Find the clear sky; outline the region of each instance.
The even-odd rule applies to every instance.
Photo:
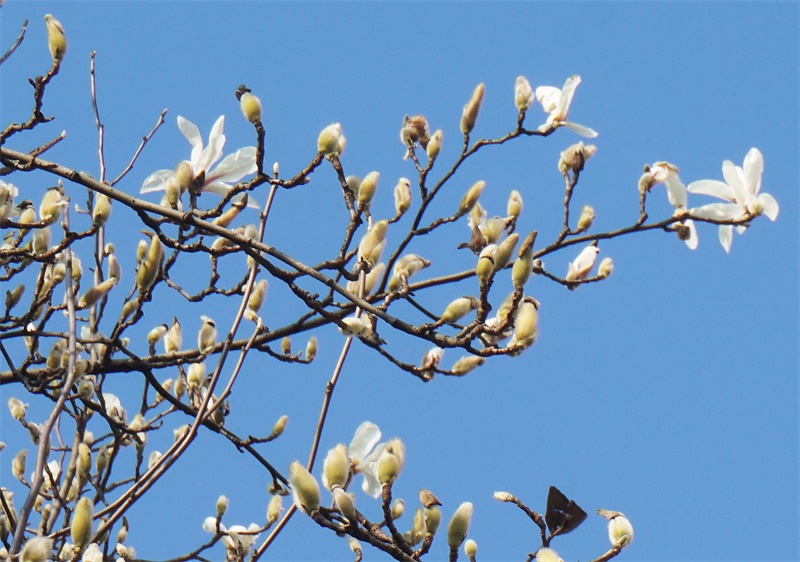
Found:
[[[407,463],[394,492],[412,505],[422,485],[439,495],[446,519],[463,500],[476,504],[471,530],[482,560],[521,560],[538,545],[538,531],[518,509],[491,499],[493,490],[507,490],[542,512],[548,487],[554,484],[591,514],[585,525],[552,545],[565,560],[589,560],[608,549],[604,520],[593,513],[598,507],[623,511],[634,524],[636,539],[620,560],[798,560],[798,525],[798,4],[794,2],[501,3],[27,2],[8,0],[2,10],[2,50],[12,43],[25,17],[31,21],[22,48],[1,67],[1,124],[28,118],[32,102],[27,79],[50,68],[43,15],[51,12],[63,23],[70,51],[46,96],[44,112],[57,118],[31,135],[15,137],[8,147],[26,150],[66,129],[65,139],[47,157],[97,176],[96,133],[89,97],[89,52],[97,51],[98,99],[105,126],[108,174],[116,177],[164,107],[169,109],[165,123],[120,188],[135,195],[147,175],[189,157],[189,147],[175,124],[180,114],[198,125],[205,139],[217,116],[225,114],[226,153],[256,141],[233,93],[243,81],[263,100],[268,162],[279,161],[282,175],[291,176],[313,158],[317,133],[330,122],[342,122],[349,143],[342,159],[346,173],[382,172],[373,213],[382,218],[394,213],[391,191],[397,177],[415,175],[397,136],[404,115],[422,113],[445,137],[436,179],[459,152],[461,109],[477,83],[485,82],[486,95],[474,136],[498,137],[514,128],[513,80],[522,73],[534,85],[560,86],[570,74],[582,76],[569,117],[598,131],[597,152],[582,175],[574,202],[596,208],[596,233],[632,224],[638,216],[637,181],[645,164],[664,159],[679,166],[682,180],[720,179],[723,159],[740,164],[751,146],[764,154],[763,186],[782,206],[776,223],[761,218],[724,253],[714,226],[699,224],[700,246],[693,252],[671,234],[654,232],[602,242],[600,256],[612,256],[617,269],[609,280],[573,291],[536,277],[526,289],[541,302],[539,341],[518,359],[498,358],[461,379],[438,377],[425,385],[356,342],[348,359],[322,440],[322,451],[349,440],[358,424],[369,419],[407,444]],[[145,560],[172,557],[208,538],[200,526],[221,493],[232,499],[226,524],[263,523],[268,475],[228,444],[204,433],[194,447],[130,514],[129,542]],[[251,355],[226,424],[234,431],[266,434],[280,414],[291,417],[285,436],[262,452],[284,471],[293,459],[306,460],[325,386],[344,340],[334,327],[317,330],[321,351],[313,365],[291,367]],[[533,138],[483,150],[452,179],[437,210],[448,215],[474,180],[487,180],[482,202],[491,215],[504,213],[509,190],[520,189],[525,202],[519,230],[540,229],[538,248],[556,237],[564,185],[556,166],[560,151],[581,139],[567,129],[545,139]],[[278,193],[266,241],[310,264],[336,252],[347,217],[333,172],[324,165],[306,188]],[[269,555],[274,560],[351,559],[346,542],[297,515]],[[419,278],[470,269],[475,258],[453,248],[469,234],[461,222],[411,248],[434,262]],[[145,331],[178,315],[191,342],[203,311],[165,295],[146,315],[132,345],[143,353]],[[116,243],[130,283],[139,227],[134,215],[116,205],[108,237]],[[17,449],[32,446],[3,408],[0,419],[6,450],[0,453],[0,482],[24,495],[9,468]],[[278,326],[297,314],[296,301],[274,282],[264,309],[266,324]],[[456,287],[417,295],[434,309],[477,288],[474,278]],[[428,346],[383,329],[382,334],[405,360],[416,362]],[[121,376],[108,384],[134,412],[140,388]],[[40,173],[12,180],[36,200],[51,180]],[[651,218],[665,218],[672,212],[662,185],[648,198]],[[559,275],[580,249],[574,246],[544,260]],[[29,419],[44,421],[51,403],[32,400]],[[377,518],[378,503],[358,493],[357,507]],[[236,314],[229,306],[212,312],[221,327]],[[545,114],[535,105],[526,117],[529,127],[544,122]],[[196,258],[184,281],[207,268],[206,258]],[[430,558],[447,558],[442,536]],[[700,196],[689,199],[691,207],[712,201]],[[383,554],[366,550],[365,560],[383,559]],[[448,350],[444,366],[462,354]],[[3,386],[3,401],[19,391]],[[401,237],[389,229],[389,245]]]

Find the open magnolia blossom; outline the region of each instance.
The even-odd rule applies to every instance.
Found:
[[[197,192],[212,192],[224,197],[232,188],[231,183],[235,183],[245,176],[254,173],[257,168],[255,159],[256,155],[256,148],[251,146],[242,148],[224,158],[215,168],[211,168],[221,157],[226,138],[223,132],[225,115],[219,117],[212,128],[208,141],[208,145],[204,146],[198,127],[180,115],[177,119],[178,127],[192,146],[190,160],[186,161],[191,167],[191,189]],[[145,179],[140,192],[147,193],[166,190],[168,185],[177,180],[176,170],[158,170]],[[259,205],[250,197],[247,203],[249,207],[258,209]],[[244,194],[235,196],[234,201],[242,200]]]
[[[687,189],[678,176],[678,168],[667,162],[656,162],[649,168],[652,175],[652,185],[663,182],[666,188],[669,202],[675,209],[674,214],[678,216],[687,213],[688,198]],[[680,239],[684,241],[689,248],[693,250],[697,248],[699,242],[695,222],[688,218],[674,225]]]
[[[581,81],[580,76],[574,75],[567,79],[562,89],[550,86],[543,86],[537,87],[535,92],[536,98],[542,105],[545,112],[549,114],[547,121],[537,129],[541,132],[545,132],[558,127],[564,126],[587,138],[593,138],[598,136],[597,132],[588,127],[567,121],[569,109],[575,90]]]
[[[259,538],[257,532],[260,528],[257,524],[252,523],[247,527],[240,525],[234,525],[227,529],[224,524],[219,523],[219,532],[223,535],[221,539],[227,550],[243,553],[246,557],[254,543]],[[204,521],[202,528],[205,531],[212,534],[217,534],[217,520],[213,517],[207,517]]]
[[[721,166],[725,182],[714,180],[700,180],[691,183],[687,189],[692,193],[708,195],[728,201],[730,203],[713,203],[689,210],[691,215],[697,218],[720,220],[738,220],[765,215],[775,222],[779,212],[779,206],[774,197],[766,193],[759,193],[764,164],[761,152],[756,148],[751,148],[745,157],[743,167],[735,166],[733,162],[725,160]],[[724,249],[729,253],[732,242],[733,225],[722,225],[719,229],[719,239]],[[736,225],[737,233],[742,234],[746,229],[746,225]]]
[[[377,477],[377,468],[378,460],[386,449],[386,443],[377,444],[381,437],[380,427],[371,422],[365,421],[358,427],[348,448],[348,454],[354,472],[363,475],[362,491],[376,499],[381,493],[381,485]]]

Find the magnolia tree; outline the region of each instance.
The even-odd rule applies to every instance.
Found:
[[[598,148],[582,140],[564,148],[556,164],[563,178],[563,205],[547,211],[560,216],[560,233],[544,240],[523,210],[536,198],[512,189],[499,200],[486,198],[482,178],[465,179],[462,166],[487,147],[544,140],[562,127],[590,140],[598,133],[571,120],[580,77],[573,74],[560,86],[533,86],[521,75],[507,90],[518,111],[506,135],[479,139],[472,134],[484,103],[484,84],[466,93],[461,118],[433,130],[424,115],[398,116],[399,136],[408,164],[408,178],[382,178],[379,168],[359,178],[347,169],[346,123],[332,123],[309,141],[306,167],[290,171],[265,163],[265,129],[260,99],[244,85],[232,92],[251,126],[254,145],[228,151],[221,116],[206,137],[188,118],[161,113],[124,168],[113,173],[106,167],[102,119],[98,107],[93,54],[89,74],[98,141],[98,177],[47,157],[47,152],[66,138],[64,133],[32,148],[27,136],[59,116],[47,114],[46,100],[69,51],[64,28],[54,16],[45,16],[52,65],[32,80],[31,114],[7,119],[0,134],[0,222],[4,235],[0,256],[6,297],[0,324],[0,349],[4,364],[0,377],[10,413],[31,444],[14,455],[10,473],[18,482],[6,482],[0,495],[0,558],[25,561],[134,559],[147,545],[128,544],[128,512],[167,474],[185,469],[177,461],[207,432],[248,456],[269,486],[264,519],[245,526],[226,517],[228,501],[223,494],[202,525],[207,534],[203,544],[185,544],[179,560],[258,560],[295,516],[312,518],[320,530],[346,538],[357,562],[369,548],[401,561],[477,555],[477,543],[469,535],[473,503],[445,507],[421,480],[419,497],[401,499],[392,492],[407,459],[402,436],[383,441],[379,427],[370,421],[334,438],[343,442],[326,451],[319,446],[329,410],[352,345],[366,346],[382,363],[421,381],[467,376],[498,357],[535,353],[540,305],[536,287],[551,282],[573,291],[606,280],[615,268],[610,256],[601,255],[600,242],[656,230],[695,250],[698,223],[714,224],[724,250],[757,219],[778,217],[778,202],[760,189],[764,157],[756,147],[723,163],[721,178],[682,181],[675,163],[654,161],[628,183],[638,186],[638,214],[613,231],[593,230],[594,208],[572,202],[583,172]],[[275,417],[266,431],[257,426],[233,429],[226,424],[246,359],[316,368],[330,373],[319,410],[308,409],[318,420],[307,459],[274,456],[271,443],[287,437],[287,415]],[[337,238],[322,241],[325,259],[314,264],[283,252],[281,234],[265,237],[276,193],[312,189],[341,189],[342,205],[325,212],[345,216],[346,226]],[[537,539],[527,560],[558,562],[553,540],[574,530],[588,517],[586,510],[555,487],[538,482],[547,501],[539,513],[508,491],[495,491],[494,499],[516,505],[531,521]],[[188,142],[185,159],[142,177],[130,172],[159,129],[176,125]],[[427,277],[426,240],[446,228],[463,232],[460,254],[471,267]],[[617,557],[634,537],[633,525],[622,512],[592,506],[608,523],[608,544],[598,537],[595,561]],[[277,285],[295,296],[295,317],[279,325],[261,311]],[[129,214],[126,236],[141,236],[135,255],[118,255],[107,227],[111,214]],[[148,322],[158,308],[171,311],[175,300],[190,304],[201,318],[199,330],[186,333],[184,316],[156,326]],[[35,201],[28,197],[31,170],[49,175],[52,186]],[[386,343],[404,338],[422,341],[429,349],[421,359]],[[433,204],[444,190],[464,190],[459,204],[443,213]],[[667,198],[674,212],[652,218],[647,211],[650,197]],[[314,363],[320,345],[341,348],[335,365]],[[125,377],[140,390],[117,395],[106,388],[117,377]],[[19,48],[44,49],[25,41],[25,27],[0,60],[5,63]],[[342,336],[317,342],[314,329],[335,324]],[[394,215],[379,216],[372,207],[381,197],[394,200]],[[29,402],[48,403],[47,419],[29,419]],[[450,297],[431,307],[419,298],[434,288]],[[439,158],[445,141],[461,147],[453,160]],[[334,170],[339,186],[319,177],[325,167]],[[225,310],[234,318],[223,325],[213,319]],[[169,506],[176,518],[187,517],[178,504]],[[298,229],[315,226],[298,213]],[[28,85],[14,84],[21,97]],[[298,352],[291,338],[305,342]]]

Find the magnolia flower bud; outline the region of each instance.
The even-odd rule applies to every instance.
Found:
[[[207,316],[201,315],[202,324],[198,336],[198,350],[202,353],[206,353],[212,350],[216,342],[217,331],[215,322]]]
[[[318,342],[316,336],[311,336],[306,346],[305,353],[306,359],[309,363],[314,360],[317,354],[318,350]]]
[[[257,316],[260,309],[264,302],[268,287],[268,283],[266,279],[263,279],[254,284],[248,300],[247,306],[252,316],[250,319],[254,321]]]
[[[136,275],[136,280],[140,293],[146,290],[152,285],[156,278],[164,258],[164,253],[163,246],[158,236],[153,235],[146,253],[141,259]],[[141,248],[141,242],[139,247]]]
[[[82,296],[80,298],[78,302],[77,309],[81,310],[92,306],[109,292],[117,282],[116,278],[111,278],[92,287]]]
[[[99,226],[105,225],[111,213],[111,199],[106,195],[98,192],[95,196],[94,206],[92,216],[94,225]]]
[[[483,99],[485,87],[483,83],[480,83],[474,90],[470,99],[463,109],[460,127],[463,134],[468,135],[473,129],[476,123],[481,104]]]
[[[291,355],[291,351],[292,347],[290,337],[286,336],[281,339],[280,345],[283,354],[287,356]]]
[[[359,317],[352,316],[344,318],[340,321],[346,326],[339,328],[340,333],[348,337],[359,336],[369,336],[372,332],[372,327],[371,323],[366,315],[363,315]]]
[[[108,464],[108,453],[106,447],[100,447],[97,456],[95,460],[95,467],[98,474],[102,474],[106,468]]]
[[[470,502],[464,502],[458,508],[450,520],[448,527],[448,544],[451,549],[457,549],[463,542],[467,536],[473,512],[473,504]]]
[[[424,512],[425,532],[429,535],[435,535],[441,523],[441,511],[438,506],[434,505],[426,508]]]
[[[417,115],[409,118],[406,114],[400,134],[401,141],[408,149],[405,158],[407,158],[411,155],[411,151],[414,144],[419,143],[424,149],[429,141],[429,127],[426,118],[422,115]]]
[[[92,531],[92,515],[93,505],[91,500],[87,497],[82,497],[77,503],[74,511],[70,529],[71,538],[77,548],[82,549],[90,542]]]
[[[616,512],[610,513],[619,513],[609,519],[608,528],[609,539],[612,546],[621,548],[629,545],[634,536],[634,531],[631,523],[623,514]],[[606,510],[597,510],[600,512]]]
[[[594,145],[583,145],[585,144],[581,141],[576,144],[572,145],[562,152],[561,151],[558,167],[562,174],[566,175],[570,170],[574,173],[578,173],[583,170],[585,163],[590,157],[594,155],[598,148]]]
[[[307,469],[296,460],[290,465],[289,472],[289,482],[292,489],[294,502],[297,507],[307,514],[310,515],[318,510],[320,506],[320,490],[317,482]]]
[[[160,452],[158,451],[154,451],[149,455],[148,460],[148,470],[152,469],[161,458],[164,455]]]
[[[334,501],[338,509],[347,520],[349,524],[357,521],[357,512],[352,497],[342,487],[335,487],[332,491]]]
[[[348,537],[348,545],[352,552],[356,554],[359,559],[361,558],[362,548],[359,542],[353,537]]]
[[[448,304],[441,316],[441,321],[450,324],[455,323],[472,311],[476,309],[480,306],[480,302],[477,298],[470,296],[466,296],[455,299]]]
[[[614,267],[613,260],[609,257],[605,257],[600,263],[598,267],[598,277],[605,278],[609,277],[613,273]]]
[[[240,102],[240,108],[245,118],[252,123],[260,122],[262,114],[262,105],[260,99],[252,94],[250,89],[243,84],[237,88],[235,95]]]
[[[322,481],[324,487],[330,491],[337,487],[345,487],[350,477],[350,463],[348,458],[346,445],[338,444],[334,448],[330,449],[324,461]]]
[[[78,474],[86,478],[90,474],[91,468],[91,450],[88,444],[81,442],[78,448],[78,459],[77,464]]]
[[[518,306],[514,324],[514,335],[510,345],[523,345],[526,347],[534,343],[538,333],[538,312],[536,307],[532,302],[525,300]]]
[[[150,347],[154,346],[167,332],[170,328],[166,324],[162,324],[157,326],[150,331],[147,336],[147,342]]]
[[[18,421],[22,421],[24,419],[28,405],[23,403],[23,402],[15,397],[8,398],[8,407],[13,418]]]
[[[53,543],[52,539],[40,536],[36,536],[26,541],[20,553],[20,562],[45,562],[51,560],[52,557]],[[57,57],[54,53],[54,59]]]
[[[476,266],[476,275],[478,278],[482,287],[487,285],[493,274],[498,247],[494,244],[489,244],[480,253]]]
[[[361,182],[357,196],[358,206],[362,209],[368,209],[375,194],[380,176],[379,172],[375,171],[372,171],[365,176]]]
[[[535,99],[532,87],[527,79],[523,76],[517,76],[515,83],[515,105],[520,112],[524,112],[531,106]]]
[[[523,200],[519,191],[513,189],[509,195],[507,206],[507,215],[517,218],[520,216],[523,209]]]
[[[204,379],[206,371],[205,363],[203,361],[198,363],[192,363],[187,370],[187,383],[189,388],[196,388],[200,386]]]
[[[545,547],[541,547],[536,553],[535,558],[536,562],[564,562],[553,549]]]
[[[164,341],[165,353],[170,354],[179,351],[182,343],[182,335],[180,322],[174,316],[172,325],[163,338]]]
[[[317,143],[318,147],[318,152],[327,158],[339,157],[345,148],[346,140],[342,132],[342,126],[338,123],[333,123],[322,130],[319,135]]]
[[[474,183],[464,195],[461,201],[456,216],[462,216],[468,213],[477,202],[484,189],[486,184],[484,180],[479,180],[478,182]]]
[[[414,546],[423,540],[425,533],[425,527],[424,514],[423,509],[417,508],[413,520],[411,529],[407,535],[406,539],[410,546]]]
[[[475,559],[478,549],[476,541],[472,539],[468,539],[464,544],[464,550],[465,554],[471,561]]]
[[[46,14],[44,17],[48,34],[48,47],[54,62],[58,62],[62,61],[67,49],[67,42],[61,22],[50,14]]]
[[[395,454],[387,452],[385,452],[378,458],[377,469],[377,478],[382,485],[392,485],[397,479],[402,468],[401,462]]]
[[[24,480],[24,474],[26,470],[27,462],[27,458],[28,452],[26,449],[22,449],[17,453],[12,461],[12,475],[19,480],[22,481]]]
[[[174,395],[179,401],[184,394],[186,390],[187,384],[187,380],[183,376],[179,376],[175,381],[174,386]]]
[[[501,243],[498,246],[494,269],[495,272],[502,270],[510,261],[516,247],[516,245],[519,239],[519,234],[515,232],[510,235]]]
[[[431,262],[415,254],[406,254],[397,261],[393,269],[393,276],[389,279],[388,290],[393,291],[400,289],[403,285],[403,276],[407,280],[418,271],[431,265]]]
[[[576,233],[586,232],[591,226],[596,216],[593,208],[588,205],[584,205],[577,224]]]
[[[438,156],[440,152],[443,140],[443,132],[441,129],[437,129],[433,134],[430,139],[427,146],[426,151],[429,161],[434,161]]]
[[[395,208],[397,217],[402,216],[410,207],[412,195],[410,188],[410,181],[406,178],[400,178],[394,189],[394,194]]]
[[[508,492],[502,491],[495,491],[493,494],[494,499],[504,502],[511,502],[514,500],[514,496]]]
[[[272,496],[268,505],[267,512],[267,519],[268,523],[273,524],[279,519],[281,514],[283,510],[282,501],[282,496],[276,494]]]
[[[288,416],[283,414],[276,422],[273,427],[272,431],[270,435],[273,439],[279,437],[283,433],[288,422]]]
[[[388,224],[388,220],[382,220],[373,224],[372,228],[364,235],[359,246],[358,256],[360,260],[366,261],[370,266],[374,266],[380,259],[387,230]]]
[[[464,375],[485,363],[485,358],[476,356],[469,355],[461,358],[452,366],[451,371],[457,375]]]
[[[229,500],[225,495],[220,495],[216,503],[216,514],[218,519],[223,516],[227,509],[229,504]]]
[[[45,228],[40,228],[34,231],[32,243],[32,249],[35,254],[45,254],[49,248],[51,240],[51,232],[49,227],[43,227]]]
[[[401,499],[397,498],[399,499],[395,499],[391,506],[391,516],[392,520],[397,520],[403,515],[405,507],[405,502]]]

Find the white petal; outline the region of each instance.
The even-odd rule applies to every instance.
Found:
[[[222,136],[223,131],[224,127],[225,118],[224,114],[217,119],[217,120],[213,126],[209,136],[209,145],[213,142],[216,137]]]
[[[158,170],[145,179],[139,193],[149,193],[164,190],[169,179],[174,176],[174,170]]]
[[[196,159],[193,151],[192,165],[196,175],[202,170],[208,173],[215,162],[217,162],[222,155],[223,148],[226,140],[225,136],[220,134],[210,138],[208,146],[200,152]]]
[[[254,173],[257,168],[255,160],[256,152],[256,147],[246,147],[238,150],[234,153],[228,155],[211,171],[206,173],[206,182],[221,181],[227,183],[232,183],[237,182],[246,175]]]
[[[699,180],[693,182],[688,185],[687,190],[688,192],[697,194],[706,195],[723,199],[731,202],[735,201],[736,195],[731,187],[726,183],[716,180]]]
[[[744,209],[738,205],[727,203],[712,203],[696,208],[690,209],[689,212],[692,217],[699,219],[725,220],[736,219],[742,216]]]
[[[740,169],[735,166],[731,161],[727,160],[723,162],[722,170],[724,179],[732,189],[735,194],[735,201],[741,204],[746,200],[746,192],[743,183],[743,175]]]
[[[380,483],[374,475],[370,473],[363,473],[364,479],[362,483],[362,490],[367,494],[373,497],[373,498],[377,498],[381,493],[382,488]]]
[[[566,80],[561,92],[558,108],[558,112],[562,119],[566,120],[571,103],[575,90],[582,80],[579,75],[573,75]]]
[[[743,165],[743,170],[745,187],[748,193],[752,195],[758,195],[761,185],[761,179],[764,165],[762,153],[756,148],[751,148],[745,157]]]
[[[725,251],[729,253],[731,247],[732,241],[733,229],[732,225],[721,225],[719,229],[719,240]]]
[[[694,250],[697,248],[699,241],[697,234],[696,225],[691,219],[687,219],[684,224],[688,227],[690,232],[690,236],[685,242],[689,249]]]
[[[348,453],[351,459],[355,461],[362,461],[379,441],[381,437],[381,431],[377,425],[369,421],[365,421],[358,427],[348,448]]]
[[[216,524],[216,518],[208,516],[204,521],[202,528],[205,532],[215,534],[217,529]],[[222,526],[220,530],[224,529]]]
[[[665,180],[664,184],[667,190],[668,199],[671,205],[677,209],[685,209],[687,206],[687,190],[676,173],[670,173]]]
[[[779,206],[774,197],[767,193],[763,193],[758,196],[757,200],[762,207],[762,213],[775,222],[779,212]]]
[[[581,136],[588,138],[594,138],[598,136],[597,132],[590,128],[582,125],[570,122],[563,122],[563,126],[564,126],[572,130]]]
[[[194,163],[199,155],[203,148],[203,142],[198,127],[193,123],[181,116],[178,116],[177,121],[179,128],[192,147],[192,154],[191,161]]]
[[[535,92],[536,98],[542,106],[545,112],[549,113],[556,109],[561,96],[561,90],[551,86],[538,86]]]

